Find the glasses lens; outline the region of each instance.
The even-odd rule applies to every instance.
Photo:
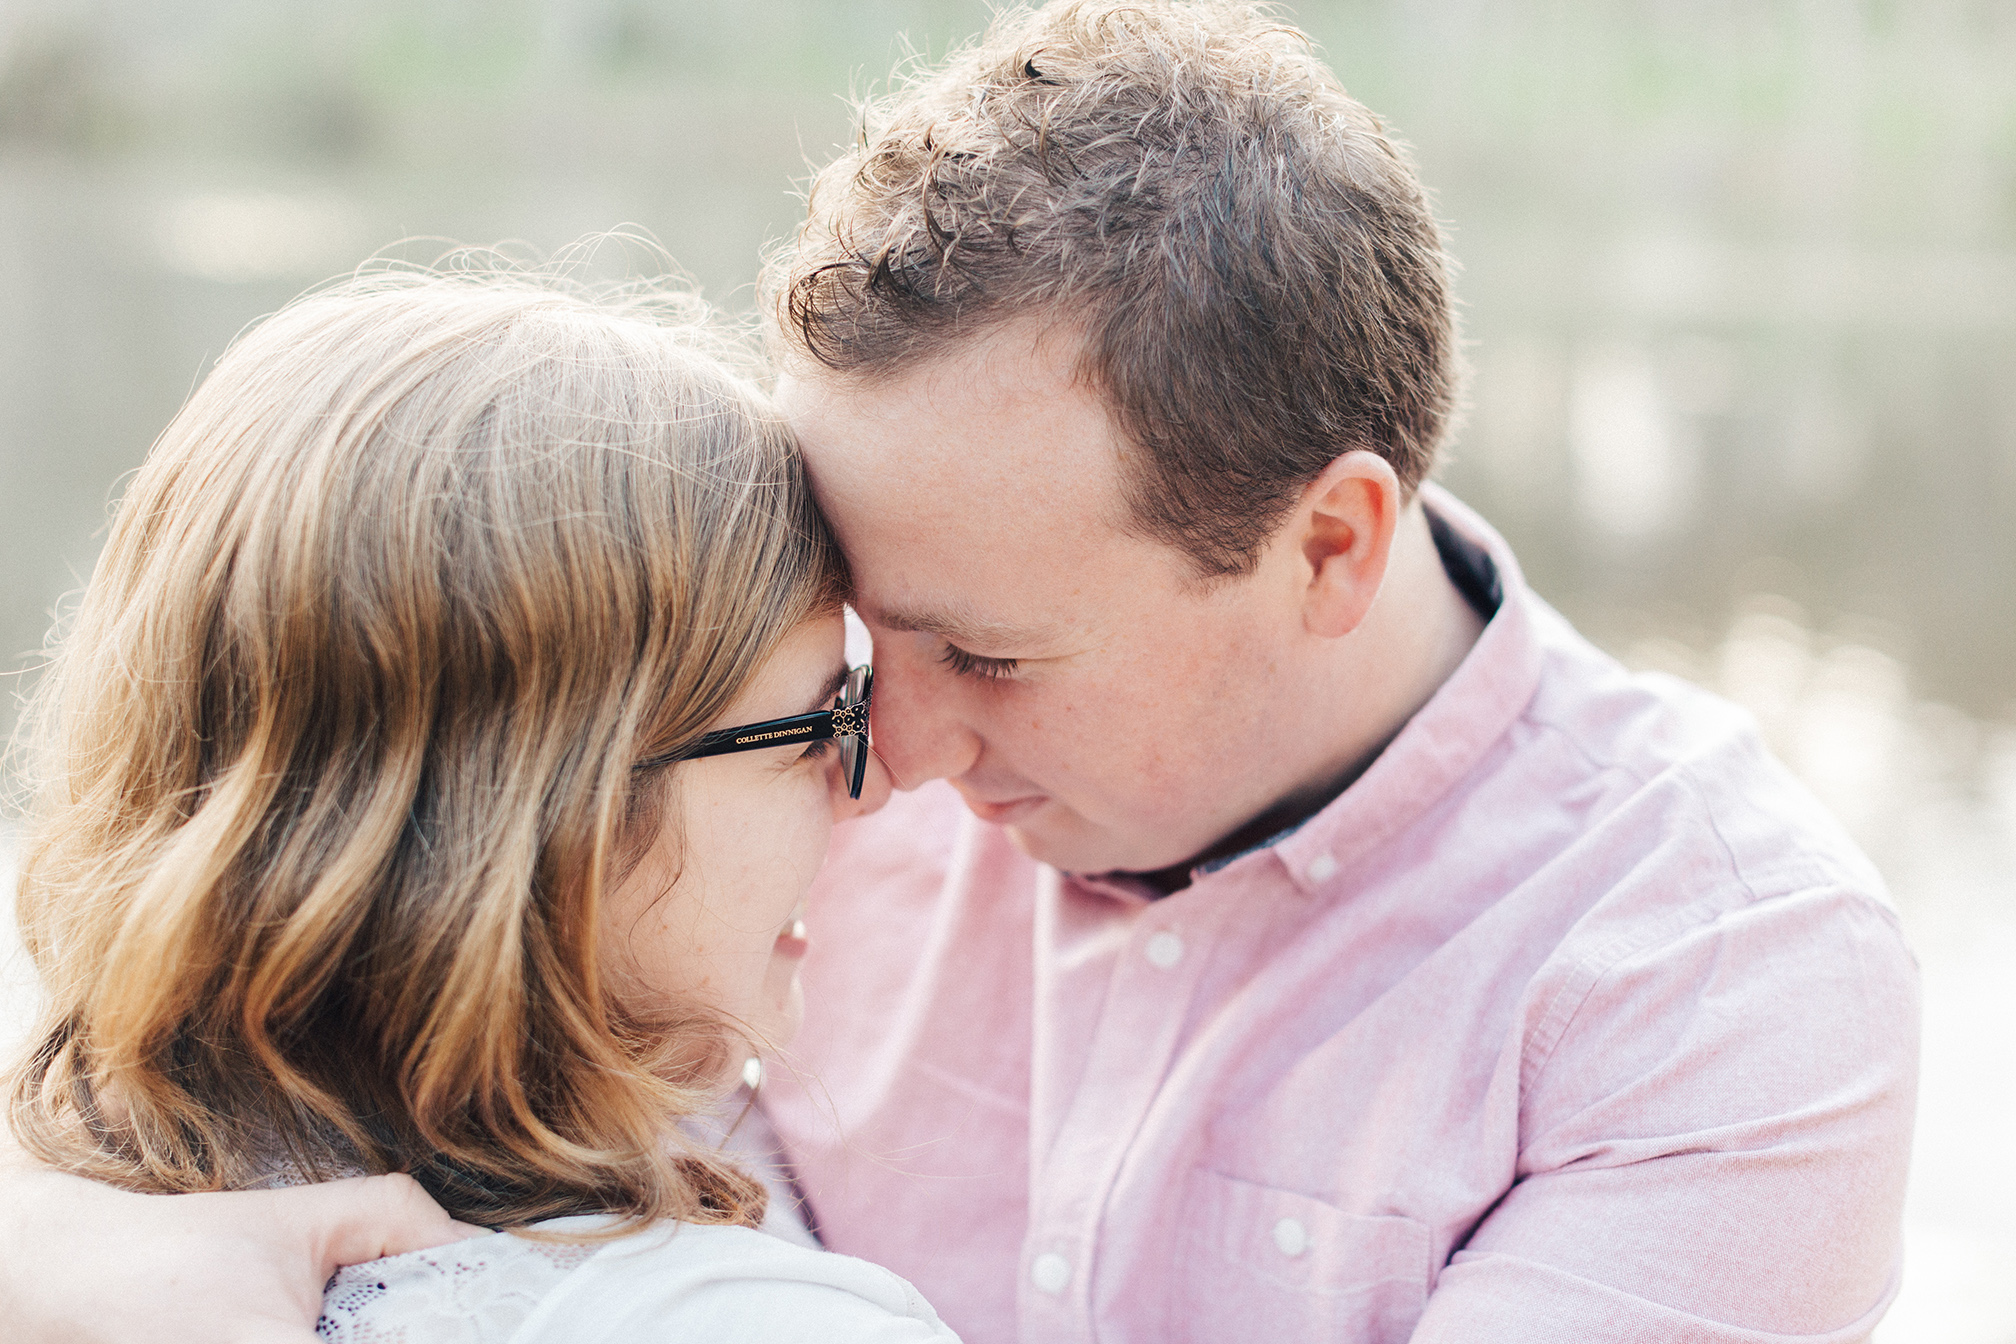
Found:
[[[850,799],[859,799],[865,778],[865,770],[868,751],[868,740],[865,731],[859,735],[851,734],[840,739],[840,759],[844,775],[848,782]],[[842,708],[868,707],[872,684],[872,669],[864,666],[853,669],[846,682],[842,698]]]
[[[862,739],[850,736],[841,740],[840,757],[843,774],[847,780],[850,798],[858,800],[865,776],[865,752],[862,748]]]

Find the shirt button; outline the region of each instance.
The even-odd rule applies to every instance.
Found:
[[[1041,1254],[1034,1259],[1031,1266],[1032,1279],[1036,1287],[1047,1294],[1061,1294],[1070,1282],[1072,1271],[1071,1263],[1063,1256],[1053,1252]]]
[[[1144,948],[1145,956],[1152,965],[1161,970],[1169,970],[1179,962],[1184,952],[1184,945],[1178,934],[1165,930],[1153,934],[1147,941]]]
[[[1287,1257],[1300,1257],[1308,1248],[1308,1236],[1304,1226],[1297,1218],[1282,1218],[1273,1228],[1273,1238],[1278,1250]]]
[[[1338,866],[1336,861],[1328,852],[1317,856],[1308,863],[1306,870],[1308,878],[1315,882],[1322,882],[1330,878],[1337,872]]]

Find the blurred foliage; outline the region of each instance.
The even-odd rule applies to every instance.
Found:
[[[985,23],[989,8],[976,0],[755,0],[730,6],[706,0],[422,0],[356,0],[341,4],[261,0],[109,0],[95,5],[17,0],[0,32],[0,139],[41,141],[74,152],[197,152],[348,159],[414,136],[410,115],[447,99],[492,113],[490,135],[456,141],[475,153],[508,154],[527,98],[604,100],[671,88],[804,98],[879,82],[908,49],[934,56]],[[2000,165],[2003,228],[2009,226],[2016,130],[2016,9],[2002,0],[1796,0],[1660,3],[1655,0],[1454,0],[1443,4],[1326,0],[1283,10],[1313,34],[1353,91],[1417,135],[1454,125],[1470,143],[1684,137],[1698,142],[1811,132],[1859,155],[1890,159],[1987,155]],[[220,127],[251,134],[219,140]]]
[[[1476,373],[1473,414],[1444,475],[1507,530],[1540,588],[1618,648],[1654,635],[1704,646],[1759,583],[1801,602],[1819,624],[1880,624],[1922,691],[1993,717],[2016,699],[2016,209],[2016,5],[1997,0],[1316,0],[1291,7],[1350,88],[1411,142],[1451,229]],[[716,298],[746,306],[759,248],[794,225],[793,187],[853,131],[848,95],[880,86],[908,56],[936,57],[988,21],[982,0],[15,0],[0,12],[0,294],[0,488],[31,505],[1,500],[0,565],[18,578],[0,614],[7,650],[28,648],[52,599],[88,561],[108,482],[133,463],[203,363],[242,322],[392,238],[416,234],[554,245],[627,220],[653,229]],[[1613,487],[1634,498],[1642,533],[1619,532]]]

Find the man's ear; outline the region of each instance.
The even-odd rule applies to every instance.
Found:
[[[1320,637],[1341,637],[1357,629],[1371,607],[1384,579],[1402,505],[1399,481],[1389,461],[1369,450],[1354,450],[1337,458],[1306,488],[1296,514],[1307,578],[1303,614],[1305,628]]]

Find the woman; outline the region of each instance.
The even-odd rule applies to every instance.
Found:
[[[410,1171],[468,1230],[515,1229],[349,1270],[332,1281],[320,1330],[329,1339],[951,1339],[910,1287],[881,1269],[762,1236],[763,1187],[675,1124],[714,1108],[751,1052],[784,1045],[798,1022],[799,904],[837,819],[875,804],[888,786],[867,757],[867,677],[842,668],[841,571],[784,429],[679,295],[586,293],[547,276],[400,271],[364,277],[293,303],[230,349],[157,444],[126,495],[80,610],[33,708],[35,788],[19,886],[21,929],[51,999],[48,1015],[12,1082],[15,1136],[44,1163],[140,1191],[228,1190],[349,1173]]]

